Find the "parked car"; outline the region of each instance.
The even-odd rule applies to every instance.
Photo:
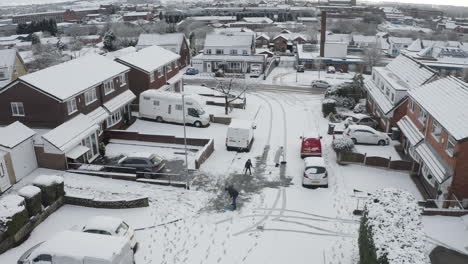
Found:
[[[120,237],[127,239],[130,243],[131,248],[136,252],[137,243],[134,230],[125,222],[121,219],[115,217],[103,216],[96,216],[91,218],[82,229],[82,232]]]
[[[369,116],[365,114],[356,113],[358,114],[356,114],[352,113],[354,114],[344,114],[346,117],[347,115],[346,119],[349,124],[362,125],[368,126],[374,128],[376,128],[378,125],[377,121],[376,121]]]
[[[301,146],[301,158],[303,158],[311,156],[320,156],[322,155],[321,136],[315,135],[305,135],[301,137],[302,141]]]
[[[304,72],[305,70],[304,65],[297,65],[296,68],[297,72]]]
[[[335,67],[333,66],[328,66],[327,69],[327,73],[335,73],[336,71]]]
[[[62,231],[46,241],[36,245],[24,253],[17,262],[17,264],[33,264],[46,263],[75,264],[79,263],[92,264],[134,264],[134,253],[131,248],[128,240],[123,238],[111,236],[105,236],[97,234],[69,231]]]
[[[311,84],[312,88],[323,88],[325,89],[331,86],[330,85],[328,82],[321,80],[313,80]]]
[[[185,73],[187,75],[195,75],[199,73],[199,70],[195,68],[190,68],[192,67],[188,68],[187,69]]]
[[[165,160],[161,157],[155,154],[149,153],[134,153],[130,155],[125,156],[118,161],[118,166],[125,167],[134,168],[138,172],[143,172],[143,176],[146,178],[151,178],[152,173],[157,173],[161,171],[165,166]]]
[[[328,188],[328,173],[326,168],[324,159],[321,157],[308,157],[304,159],[304,165],[302,183],[303,187],[309,186],[316,187],[323,187]]]
[[[253,122],[249,120],[232,119],[227,131],[226,140],[226,147],[228,151],[234,150],[241,151],[250,151],[254,140],[254,132],[255,126]]]
[[[351,138],[355,144],[362,143],[368,144],[389,145],[390,139],[388,135],[382,132],[377,131],[369,126],[359,125],[350,125],[343,131],[343,136]]]

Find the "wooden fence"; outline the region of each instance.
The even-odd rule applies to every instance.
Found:
[[[377,167],[390,169],[395,170],[409,171],[413,172],[417,172],[419,168],[417,163],[412,161],[396,160],[391,160],[391,157],[387,158],[376,156],[368,156],[364,154],[353,152],[337,152],[337,162],[341,164],[359,164],[367,166]]]

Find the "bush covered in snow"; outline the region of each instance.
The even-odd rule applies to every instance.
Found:
[[[332,142],[332,147],[336,153],[337,152],[352,151],[354,147],[354,143],[351,138],[345,137],[341,137],[339,138],[335,138]]]
[[[369,199],[366,204],[359,232],[359,242],[360,264],[425,264],[430,263],[427,255],[425,251],[425,241],[420,212],[415,198],[410,194],[404,191],[392,188],[377,190]]]
[[[41,175],[34,178],[33,185],[41,189],[42,197],[42,202],[44,206],[48,206],[55,202],[59,197],[64,196],[64,184],[63,177],[54,175]]]
[[[0,232],[4,232],[9,236],[15,235],[18,230],[26,224],[29,219],[28,212],[25,207],[25,200],[21,196],[15,195],[7,195],[0,199]]]
[[[332,99],[324,99],[322,103],[322,110],[324,117],[328,116],[331,113],[336,113],[336,101]]]
[[[25,186],[18,191],[18,194],[24,198],[25,200],[26,207],[30,216],[33,216],[39,214],[42,210],[42,197],[40,188],[39,188],[35,186]]]

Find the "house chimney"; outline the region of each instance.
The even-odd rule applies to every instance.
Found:
[[[322,11],[321,14],[321,29],[320,46],[320,57],[324,57],[325,46],[326,36],[326,19],[327,19],[326,15],[326,11]]]

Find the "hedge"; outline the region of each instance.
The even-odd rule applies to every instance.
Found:
[[[385,256],[378,259],[376,250],[372,236],[372,233],[370,229],[367,225],[367,213],[365,213],[361,219],[359,231],[359,235],[358,242],[360,259],[359,264],[388,264],[388,261]]]

